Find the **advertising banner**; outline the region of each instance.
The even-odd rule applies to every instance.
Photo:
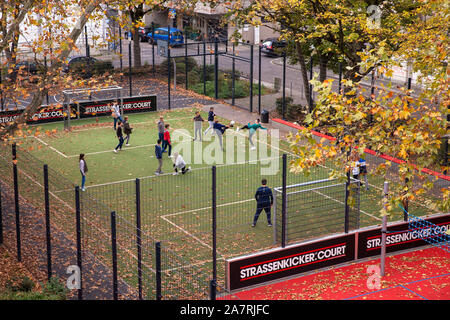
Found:
[[[111,107],[115,100],[107,99],[109,100],[104,100],[84,102],[77,104],[74,103],[70,104],[71,118],[84,118],[100,116],[111,116]],[[133,113],[155,111],[157,110],[157,98],[155,94],[150,96],[143,96],[123,98],[123,113]],[[62,105],[55,105],[53,106],[42,106],[37,113],[33,115],[27,123],[32,124],[44,123],[58,121],[63,121],[66,115]],[[23,113],[23,109],[0,112],[0,124],[5,123],[12,122]]]
[[[258,254],[232,259],[226,261],[227,275],[227,286],[229,290],[233,290],[274,280],[333,265],[349,261],[354,260],[355,256],[355,234],[349,234],[336,237],[288,247],[272,250]]]
[[[450,228],[450,214],[427,218],[426,220],[437,226],[424,229],[416,230],[409,230],[409,223],[407,222],[390,225],[388,227],[388,232],[386,236],[386,252],[388,253],[396,251],[409,249],[430,244],[423,239],[447,230]],[[358,246],[357,255],[358,259],[365,258],[373,256],[380,255],[381,251],[381,228],[376,228],[372,229],[358,231]]]

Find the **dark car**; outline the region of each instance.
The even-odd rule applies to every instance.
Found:
[[[264,40],[262,44],[261,45],[261,52],[265,53],[266,55],[273,56],[278,56],[282,54],[283,49],[287,46],[287,42],[284,40],[279,40],[276,38],[269,38],[265,40]]]
[[[111,61],[102,61],[92,57],[84,56],[75,56],[69,58],[67,64],[63,66],[62,70],[66,73],[75,73],[83,77],[88,77],[94,74],[102,74],[108,71],[113,71],[114,67]]]
[[[7,76],[10,80],[14,80],[19,79],[16,77],[20,76],[22,80],[27,79],[33,82],[37,79],[33,76],[35,76],[39,73],[40,73],[44,72],[44,68],[45,69],[43,65],[35,61],[20,61],[19,63],[18,61],[12,69],[14,70]]]
[[[148,40],[148,33],[152,31],[152,28],[150,27],[139,27],[138,30],[138,34],[141,42],[147,42]],[[129,39],[133,40],[133,35],[131,31],[126,31],[125,34],[125,39],[131,38]]]
[[[39,64],[33,61],[22,61],[15,64],[14,71],[15,71],[28,74],[35,75],[39,72],[38,71],[42,69],[44,67]]]

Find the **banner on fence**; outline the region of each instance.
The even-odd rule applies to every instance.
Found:
[[[409,249],[430,244],[423,239],[432,236],[436,231],[447,230],[450,228],[450,214],[449,214],[426,218],[425,220],[435,224],[439,230],[426,229],[420,230],[409,230],[409,222],[393,224],[388,226],[388,232],[386,236],[386,253]],[[381,251],[381,228],[375,228],[367,230],[362,230],[358,232],[358,259],[379,255]]]
[[[329,266],[353,260],[355,257],[355,234],[348,234],[330,238],[268,251],[257,254],[231,259],[226,261],[227,289],[233,290],[274,280]]]
[[[226,286],[230,291],[281,279],[325,267],[379,255],[381,251],[381,227],[359,230],[347,234],[313,240],[305,243],[271,250],[245,256],[233,258],[226,261]],[[431,228],[409,229],[409,222],[395,223],[388,226],[388,233],[386,237],[386,252],[388,253],[429,245],[425,239],[447,232],[450,228],[450,214],[439,214],[423,218],[433,224]]]
[[[70,104],[71,118],[86,118],[90,117],[111,115],[111,106],[115,100],[109,99],[107,100],[102,100],[77,103]],[[140,96],[123,98],[123,109],[124,113],[131,113],[155,111],[157,110],[157,100],[156,95],[152,95],[148,96]],[[54,106],[44,106],[40,107],[37,113],[33,115],[27,123],[30,124],[46,123],[48,122],[63,121],[66,116],[63,106],[59,104]],[[24,111],[23,109],[19,109],[15,110],[0,112],[0,123],[6,123],[15,121]]]

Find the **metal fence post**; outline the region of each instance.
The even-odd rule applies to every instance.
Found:
[[[153,20],[151,24],[152,26],[152,71],[154,76],[155,74],[155,58],[154,41],[155,43],[154,38],[155,26]]]
[[[132,64],[131,47],[131,40],[128,45],[128,52],[129,58],[128,56],[129,72],[129,95],[131,98],[132,94]]]
[[[156,241],[155,246],[155,259],[156,267],[155,265],[156,273],[156,300],[161,300],[162,298],[162,294],[161,275],[161,243]]]
[[[282,162],[282,166],[283,164],[282,171],[282,203],[281,224],[282,222],[281,229],[281,245],[283,248],[286,246],[286,242],[287,230],[286,226],[287,204],[287,189],[286,191],[287,185],[287,155],[283,153]]]
[[[214,45],[214,81],[215,95],[215,99],[218,99],[219,94],[219,90],[218,77],[219,69],[218,62],[219,64],[218,51],[218,40],[219,39],[215,38]]]
[[[233,41],[233,48],[232,46],[233,51],[232,62],[232,104],[234,107],[235,103],[235,45]]]
[[[19,199],[18,180],[17,157],[17,148],[15,142],[12,146],[13,173],[14,185],[14,193],[15,213],[16,235],[17,257],[18,261],[21,261],[21,239],[20,216]]]
[[[122,46],[122,31],[120,23],[119,24],[119,57],[121,76],[121,80],[122,82],[122,77],[123,63],[123,59],[122,55],[123,51]]]
[[[171,84],[170,86],[171,78],[171,68],[170,64],[171,58],[170,41],[170,38],[169,36],[168,42],[167,53],[168,57],[167,58],[168,76],[168,108],[170,111],[171,107]],[[170,35],[170,25],[168,28]]]
[[[112,273],[113,279],[113,300],[118,300],[118,287],[117,266],[117,245],[116,224],[116,215],[115,211],[111,211],[111,239],[112,257],[112,261],[113,275]]]
[[[203,93],[206,97],[206,42],[204,38],[203,43]]]
[[[47,277],[49,281],[52,276],[52,267],[51,238],[51,234],[50,215],[49,192],[48,170],[48,166],[45,164],[43,168],[44,174],[44,190],[45,212],[45,216],[46,238],[47,261]]]
[[[387,224],[387,215],[384,215],[382,219],[381,240],[381,259],[380,265],[381,263],[381,268],[380,275],[383,276],[385,275],[385,268],[386,250],[386,246]],[[384,184],[383,193],[383,206],[387,209],[388,198],[389,188],[389,182],[385,180]]]
[[[250,88],[250,102],[249,100],[250,108],[250,113],[254,112],[253,111],[253,79],[254,73],[253,75],[254,67],[254,48],[252,44],[250,47]]]
[[[137,264],[138,280],[138,290],[139,300],[143,300],[142,293],[142,257],[141,234],[141,212],[140,189],[140,180],[138,177],[135,182],[136,192],[136,231],[137,253],[137,260],[138,266]]]
[[[77,257],[77,264],[80,271],[80,287],[78,290],[78,300],[82,300],[83,298],[82,273],[82,258],[81,235],[81,217],[80,194],[80,190],[79,186],[75,186],[75,193],[76,215],[76,235]]]
[[[2,202],[2,186],[0,183],[0,244],[3,244],[3,219]]]
[[[210,280],[210,300],[216,300],[217,288],[217,284],[215,279],[211,279],[213,280]]]
[[[261,56],[262,50],[261,52],[262,47],[260,46],[259,45],[258,52],[258,114],[261,114],[261,90],[262,88],[261,79],[262,69],[261,71],[262,63],[262,54]]]
[[[217,196],[216,191],[217,193],[216,182],[216,166],[213,166],[212,169],[212,258],[213,268],[212,272],[213,280],[217,279],[217,242],[216,244],[217,238]]]
[[[349,206],[348,202],[349,196],[350,178],[350,172],[347,172],[347,179],[345,185],[345,207],[344,226],[344,232],[347,233],[349,232]]]
[[[286,95],[285,91],[286,85],[286,52],[283,52],[283,74],[282,79],[283,77],[283,82],[282,87],[283,85],[282,92],[282,119],[285,120],[286,120]]]
[[[188,45],[186,40],[185,47],[185,89],[188,90]]]
[[[313,87],[311,83],[309,86],[309,93],[310,91],[309,100],[309,113],[311,113],[313,108]],[[310,62],[310,80],[312,80],[313,76],[313,57],[311,53]]]

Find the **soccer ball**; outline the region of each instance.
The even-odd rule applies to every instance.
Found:
[[[231,120],[233,121],[230,121],[230,126],[234,126],[235,122],[236,121]]]

